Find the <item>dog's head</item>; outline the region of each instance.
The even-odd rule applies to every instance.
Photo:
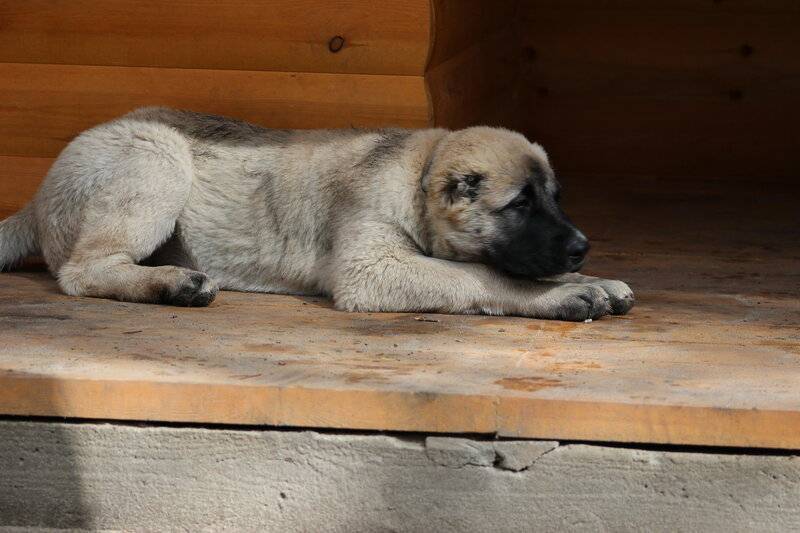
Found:
[[[544,150],[521,135],[504,129],[484,127],[474,127],[449,133],[442,138],[429,161],[422,184],[426,193],[427,221],[430,229],[433,256],[445,259],[486,263],[516,276],[534,278],[578,271],[583,264],[589,247],[586,237],[571,223],[559,205],[559,186]]]

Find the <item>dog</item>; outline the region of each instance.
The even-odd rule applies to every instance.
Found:
[[[0,267],[9,267],[28,255],[41,254],[65,294],[184,306],[207,306],[220,289],[332,297],[336,309],[366,312],[429,312],[502,315],[580,321],[629,312],[635,301],[632,291],[624,282],[578,275],[590,247],[586,237],[570,221],[559,206],[559,185],[543,148],[517,133],[502,128],[346,130],[274,130],[219,116],[154,107],[141,109],[81,133],[60,153],[31,203],[0,224]]]

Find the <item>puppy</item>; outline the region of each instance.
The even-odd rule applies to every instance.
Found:
[[[0,267],[8,267],[28,254],[41,253],[66,294],[186,306],[206,306],[213,300],[219,289],[331,296],[339,310],[356,311],[479,313],[577,321],[629,312],[635,300],[626,283],[578,275],[589,248],[586,237],[572,224],[559,207],[559,187],[543,148],[508,130],[484,127],[457,130],[272,130],[222,117],[161,108],[144,108],[80,134],[59,156],[30,205],[0,224]]]

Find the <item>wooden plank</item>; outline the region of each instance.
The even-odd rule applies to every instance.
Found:
[[[4,219],[24,206],[33,196],[52,163],[52,158],[36,158],[0,156],[0,220]]]
[[[520,106],[525,102],[519,90],[520,72],[518,56],[519,43],[512,25],[513,19],[498,18],[497,13],[509,12],[514,5],[510,2],[501,2],[487,11],[496,15],[488,21],[495,23],[482,32],[475,31],[468,41],[461,41],[465,36],[460,24],[463,5],[459,3],[439,2],[450,7],[444,12],[449,15],[443,22],[441,17],[437,18],[437,39],[431,62],[426,73],[426,81],[430,96],[435,126],[457,129],[475,125],[492,125],[511,126],[517,122]],[[479,9],[465,10],[463,14],[468,20],[486,12],[488,4],[483,3]]]
[[[144,105],[163,105],[232,116],[276,128],[378,127],[385,126],[420,127],[429,124],[428,102],[423,77],[277,72],[230,71],[217,70],[15,64],[3,62],[0,66],[0,101],[14,104],[0,107],[0,155],[53,157],[80,131]]]
[[[480,0],[431,0],[433,34],[428,69],[432,68],[467,49],[474,46],[488,36],[502,30],[506,30],[514,25],[519,12],[520,0],[497,0],[493,2],[487,2]]]
[[[150,0],[131,2],[123,0],[0,0],[0,62],[170,67],[312,72],[421,75],[428,55],[430,32],[430,10],[428,0],[369,3],[362,0],[274,0],[267,3],[244,0]],[[337,36],[344,39],[344,45],[336,52],[331,51],[330,41]]]
[[[795,131],[800,115],[797,95],[800,90],[800,41],[795,37],[800,18],[796,3],[710,2],[696,8],[684,4],[639,3],[617,0],[601,4],[535,2],[527,3],[521,25],[537,31],[522,31],[525,74],[521,83],[527,96],[525,132],[546,146],[558,167],[569,172],[619,173],[655,175],[746,178],[755,176],[795,180],[800,168]]]
[[[54,411],[58,416],[105,419],[263,425],[352,429],[400,429],[407,431],[457,432],[462,430],[465,418],[480,433],[492,433],[495,429],[495,411],[492,403],[485,398],[459,395],[430,395],[386,391],[321,389],[299,386],[279,387],[199,381],[186,383],[155,381],[147,377],[141,380],[115,379],[110,383],[108,379],[56,378],[14,373],[10,375],[0,375],[0,405],[8,406],[8,414],[51,416]]]
[[[770,323],[740,326],[741,318],[758,311],[754,304],[736,306],[736,299],[690,295],[687,301],[676,302],[667,295],[643,291],[638,316],[583,325],[478,317],[433,317],[440,322],[420,322],[412,315],[343,315],[317,300],[225,293],[211,310],[182,310],[58,296],[52,281],[39,274],[0,275],[2,337],[0,381],[0,410],[5,414],[387,430],[499,433],[506,436],[631,442],[800,448],[800,399],[797,388],[799,350],[796,342],[772,343],[762,338]],[[760,303],[762,308],[799,312],[798,305],[772,300]],[[721,320],[712,310],[721,305],[736,313],[735,320]],[[781,327],[780,336],[797,335],[797,327]],[[680,312],[684,306],[695,308],[693,313]]]
[[[588,271],[628,280],[637,292],[637,305],[630,315],[581,324],[498,317],[395,314],[348,314],[335,311],[325,299],[223,292],[209,309],[183,309],[62,296],[46,274],[31,272],[0,275],[0,414],[391,430],[493,433],[518,437],[800,449],[800,278],[800,230],[796,223],[797,189],[768,184],[634,179],[593,184],[590,180],[567,181],[567,209],[595,241]]]

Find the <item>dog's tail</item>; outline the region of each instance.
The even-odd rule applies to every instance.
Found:
[[[38,252],[38,238],[35,226],[35,220],[32,205],[30,204],[16,214],[0,222],[0,271],[10,269],[26,257]]]

